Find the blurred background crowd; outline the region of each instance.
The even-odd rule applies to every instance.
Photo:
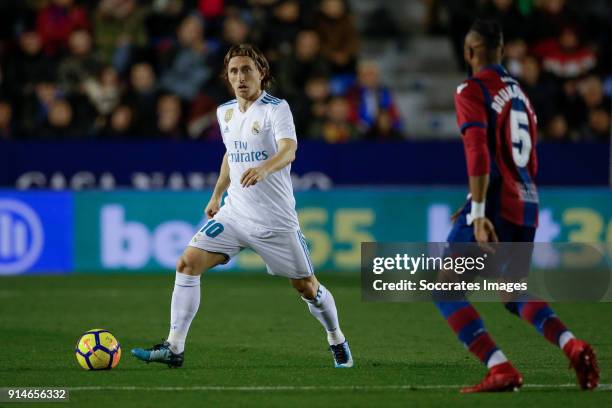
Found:
[[[0,139],[62,139],[66,138],[129,139],[220,139],[215,113],[217,105],[231,98],[220,76],[225,53],[230,45],[248,42],[258,45],[269,57],[275,81],[271,94],[289,100],[300,138],[339,143],[360,140],[395,140],[425,138],[458,138],[452,97],[456,87],[466,76],[462,53],[463,36],[476,16],[496,18],[502,23],[506,35],[505,64],[511,74],[518,78],[535,106],[543,139],[559,141],[593,141],[609,139],[612,86],[612,9],[606,0],[415,0],[409,1],[345,0],[13,0],[0,2]]]

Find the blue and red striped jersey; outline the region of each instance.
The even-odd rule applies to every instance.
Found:
[[[465,144],[471,127],[486,129],[486,140],[490,164],[489,169],[490,181],[487,193],[487,216],[493,220],[498,216],[517,225],[537,227],[538,219],[538,194],[534,179],[537,172],[537,157],[535,148],[537,140],[537,118],[530,102],[517,81],[500,65],[490,65],[466,80],[458,87],[455,97],[457,119]]]

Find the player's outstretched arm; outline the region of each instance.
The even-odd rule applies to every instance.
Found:
[[[214,215],[220,210],[222,196],[230,185],[229,166],[228,164],[227,153],[225,153],[221,166],[219,176],[212,195],[210,200],[205,209],[205,214],[210,218],[214,217]]]
[[[277,153],[264,163],[261,166],[250,168],[244,172],[241,178],[241,185],[244,187],[248,187],[256,184],[266,178],[270,174],[282,169],[294,161],[297,148],[297,143],[292,139],[285,138],[277,141],[278,147]]]

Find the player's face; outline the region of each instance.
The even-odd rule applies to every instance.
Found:
[[[245,99],[251,99],[259,94],[261,90],[262,73],[260,72],[255,63],[250,57],[242,56],[237,56],[231,58],[228,64],[228,79],[236,96]]]

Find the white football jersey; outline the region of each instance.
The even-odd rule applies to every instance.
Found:
[[[244,112],[241,112],[235,99],[219,106],[217,110],[217,117],[227,152],[231,180],[226,199],[221,211],[237,221],[273,231],[298,231],[299,227],[296,211],[289,165],[278,171],[270,174],[262,181],[253,186],[242,188],[240,181],[242,174],[249,168],[259,166],[276,154],[278,140],[287,138],[297,142],[296,132],[288,102],[272,96],[265,92]]]

